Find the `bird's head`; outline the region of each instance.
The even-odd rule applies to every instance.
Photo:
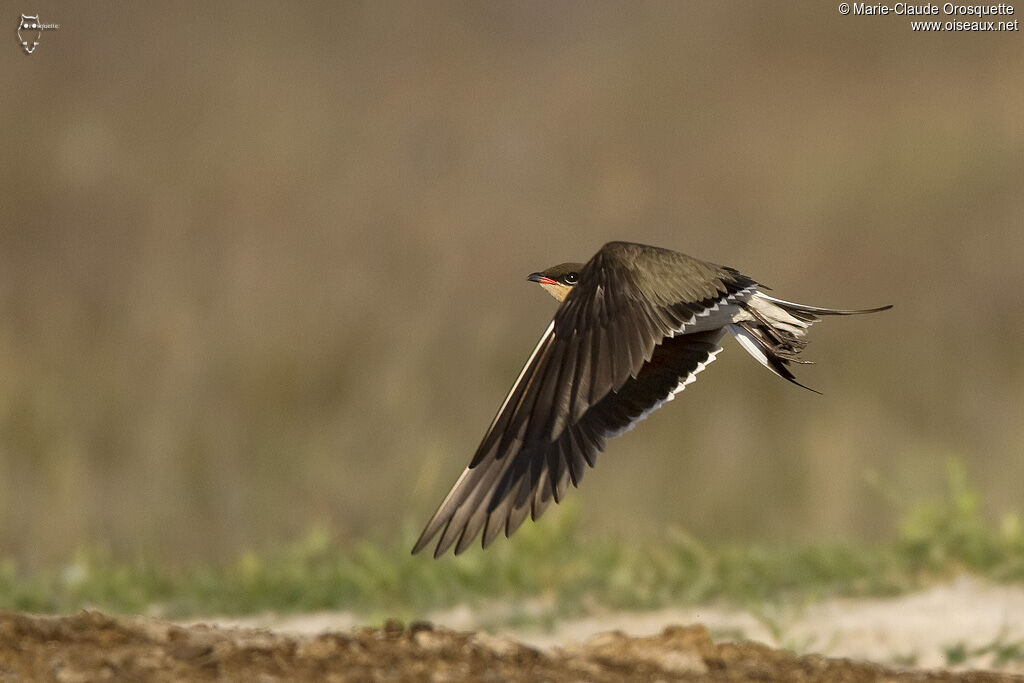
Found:
[[[580,274],[584,264],[576,263],[563,263],[541,271],[532,273],[526,278],[530,281],[537,283],[560,302],[564,300],[574,286],[578,284]]]

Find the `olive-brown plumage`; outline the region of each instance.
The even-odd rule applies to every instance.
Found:
[[[738,271],[662,248],[624,242],[610,242],[603,247],[585,264],[567,263],[528,275],[562,303],[494,418],[471,461],[426,526],[412,551],[416,554],[438,536],[435,558],[454,546],[456,554],[465,550],[482,530],[482,545],[486,548],[501,531],[510,536],[528,515],[537,520],[553,499],[557,503],[570,483],[576,486],[607,440],[629,429],[692,382],[721,350],[719,342],[728,330],[750,354],[775,373],[797,383],[787,365],[800,361],[806,329],[821,316],[874,312],[890,307],[862,310],[823,309],[784,301],[763,294],[764,287]]]

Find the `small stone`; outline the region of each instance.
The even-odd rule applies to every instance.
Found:
[[[409,627],[410,633],[415,634],[424,631],[434,631],[434,626],[431,622],[423,620],[416,620],[411,623]]]

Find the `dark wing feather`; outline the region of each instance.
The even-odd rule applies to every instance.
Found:
[[[519,520],[530,510],[532,519],[537,520],[553,498],[558,503],[569,483],[577,487],[587,467],[594,467],[597,452],[603,451],[606,440],[627,431],[663,404],[686,383],[713,361],[720,349],[717,343],[723,334],[722,329],[668,338],[656,348],[650,362],[644,366],[637,378],[631,378],[617,390],[609,393],[574,424],[565,429],[554,443],[541,443],[517,453],[512,464],[503,471],[503,482],[495,491],[484,533],[483,547],[488,547],[509,518]],[[542,473],[540,482],[529,487],[530,497],[525,499],[523,492],[530,481],[530,470],[537,462],[549,465]],[[520,493],[512,503],[513,496],[502,496],[503,490],[515,490]],[[561,485],[553,490],[544,484],[560,480]]]
[[[751,289],[757,284],[739,273],[668,250],[615,241],[606,245],[580,270],[580,282],[563,302],[492,422],[469,465],[426,526],[412,552],[420,551],[440,532],[435,557],[454,545],[460,553],[485,526],[484,544],[491,542],[501,524],[509,535],[529,513],[538,517],[552,497],[557,503],[569,483],[577,483],[608,435],[664,399],[684,374],[671,375],[667,367],[701,363],[699,351],[669,362],[668,349],[680,350],[665,341],[684,340],[686,327],[701,313],[727,297]],[[658,399],[663,383],[676,380]]]

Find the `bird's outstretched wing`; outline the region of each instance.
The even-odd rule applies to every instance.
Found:
[[[604,246],[580,271],[579,282],[561,305],[489,427],[472,460],[426,526],[412,552],[419,552],[440,533],[435,558],[454,546],[458,554],[484,529],[483,546],[488,545],[502,528],[510,536],[529,512],[536,519],[551,500],[559,500],[569,481],[577,484],[586,464],[591,466],[605,439],[623,432],[688,383],[717,353],[722,324],[701,325],[717,312],[751,296],[758,284],[735,271],[668,250],[615,241]]]

